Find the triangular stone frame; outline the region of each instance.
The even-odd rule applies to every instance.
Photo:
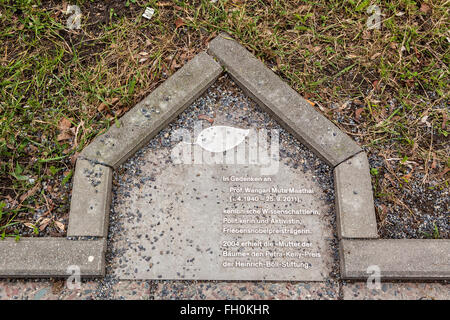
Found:
[[[336,211],[341,260],[341,278],[346,279],[367,279],[369,266],[377,266],[382,278],[397,279],[436,279],[441,280],[450,278],[450,240],[378,240],[375,211],[367,156],[357,144],[330,121],[318,112],[294,90],[248,51],[226,34],[221,34],[210,42],[208,51],[196,56],[128,112],[104,134],[97,137],[78,157],[74,177],[67,239],[55,238],[32,238],[16,243],[10,241],[0,242],[0,258],[15,250],[15,258],[0,263],[0,277],[50,277],[67,276],[67,266],[79,265],[82,276],[103,276],[105,271],[104,258],[108,228],[108,218],[111,200],[112,172],[151,139],[206,90],[223,72],[227,72],[243,91],[269,113],[285,128],[323,160],[334,168],[334,178],[336,198]]]

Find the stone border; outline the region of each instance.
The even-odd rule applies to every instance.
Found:
[[[104,257],[106,249],[106,239],[94,240],[70,240],[63,238],[23,238],[18,241],[12,238],[8,238],[0,241],[0,277],[68,277],[71,273],[69,267],[74,266],[79,267],[81,277],[103,277],[105,273]]]
[[[356,143],[325,117],[318,112],[294,90],[248,51],[226,34],[221,34],[209,43],[208,53],[200,53],[157,88],[147,97],[128,112],[104,134],[99,136],[80,154],[75,171],[68,230],[68,237],[88,236],[100,238],[94,241],[45,238],[28,238],[18,242],[0,241],[0,265],[0,277],[57,276],[66,276],[66,264],[81,264],[83,276],[100,276],[104,274],[104,254],[106,242],[109,208],[111,200],[111,172],[137,151],[206,90],[222,73],[222,67],[240,87],[264,109],[277,119],[280,124],[334,169],[338,234],[340,240],[341,274],[343,279],[364,279],[368,277],[367,266],[376,265],[381,269],[381,276],[391,279],[432,279],[437,280],[450,279],[449,256],[450,240],[377,240],[376,220],[368,160],[366,155]],[[96,261],[94,267],[85,264],[87,255],[89,262]],[[15,252],[14,257],[8,260],[11,250]]]

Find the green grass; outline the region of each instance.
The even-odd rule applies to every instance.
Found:
[[[62,5],[55,1],[5,1],[0,2],[0,111],[0,173],[1,203],[7,203],[0,218],[0,230],[13,235],[15,230],[35,232],[32,226],[24,228],[23,223],[41,224],[36,215],[52,219],[47,228],[63,234],[54,222],[67,223],[68,197],[74,162],[79,151],[97,135],[115,123],[119,117],[197,53],[206,48],[207,41],[216,33],[224,30],[249,49],[306,98],[315,103],[316,108],[368,149],[369,153],[385,158],[407,158],[419,164],[426,177],[426,182],[438,187],[448,187],[448,126],[449,3],[445,1],[425,1],[431,9],[425,13],[417,2],[408,0],[384,1],[351,0],[291,1],[285,0],[257,1],[128,1],[126,8],[113,7],[103,12],[89,9],[96,1],[76,1],[83,13],[82,30],[72,31],[66,29],[67,16],[62,11]],[[370,4],[378,4],[382,12],[382,29],[368,31],[365,24],[369,14],[365,11]],[[379,175],[372,177],[379,196],[389,202],[394,197],[401,197],[402,190],[394,186],[383,185]],[[155,8],[155,16],[149,21],[141,17],[146,5]],[[71,121],[70,129],[60,129],[63,118]],[[185,24],[176,29],[175,22],[180,17]],[[393,172],[400,177],[406,173],[396,167]],[[70,139],[58,139],[63,131]],[[354,113],[361,108],[358,120]],[[101,103],[107,106],[99,111]]]

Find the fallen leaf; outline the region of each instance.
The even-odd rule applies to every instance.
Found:
[[[106,109],[110,110],[109,109],[109,106],[111,106],[118,102],[120,99],[116,97],[112,99],[111,100],[106,102],[102,102],[97,109],[100,113],[101,112]]]
[[[379,80],[376,80],[372,82],[373,87],[376,91],[378,88]]]
[[[183,19],[179,18],[175,20],[175,23],[176,29],[184,25],[184,23]]]
[[[358,122],[359,121],[361,117],[361,113],[363,112],[365,108],[361,107],[363,108],[358,108],[355,112],[355,118]]]
[[[29,190],[19,198],[20,202],[22,202],[24,201],[29,197],[35,194],[36,192],[40,187],[40,183],[37,183],[34,187]]]
[[[70,128],[72,125],[71,120],[73,119],[68,119],[63,117],[59,123],[58,128],[58,129],[62,131]]]
[[[381,55],[381,53],[379,52],[377,53],[376,53],[369,58],[372,60],[373,60],[377,58],[377,57]]]
[[[437,165],[437,162],[436,155],[433,151],[432,156],[433,154],[433,160],[431,166],[432,169],[435,169]]]
[[[199,115],[198,118],[200,120],[205,120],[212,124],[214,123],[214,119],[211,118],[207,116],[202,114],[203,115]]]
[[[450,171],[450,168],[448,167],[446,167],[439,175],[440,179],[441,178],[449,171]]]
[[[72,138],[72,134],[71,136],[70,131],[65,131],[61,133],[57,136],[57,140],[58,142],[71,139]]]
[[[50,218],[44,218],[40,223],[40,224],[39,230],[41,231],[45,230],[46,226],[47,227],[51,220]]]
[[[97,109],[100,113],[101,112],[107,108],[107,107],[106,103],[102,102],[98,107]]]
[[[62,222],[58,221],[54,221],[54,223],[58,228],[59,229],[62,231],[66,230],[65,229],[65,226]]]
[[[307,99],[305,100],[312,106],[316,105],[315,104],[315,103]]]
[[[429,5],[425,3],[422,3],[420,9],[420,11],[424,13],[428,13],[430,10],[431,9]]]
[[[179,68],[181,67],[181,65],[177,63],[176,59],[174,59],[171,64],[170,70],[171,69],[173,71],[174,71]]]

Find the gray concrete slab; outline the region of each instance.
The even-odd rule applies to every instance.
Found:
[[[284,127],[290,131],[304,144],[308,146],[319,156],[333,167],[362,150],[357,144],[330,121],[318,112],[303,98],[285,82],[242,46],[225,34],[221,34],[209,43],[208,52],[216,57],[235,81],[262,107],[271,113]]]
[[[112,169],[103,165],[95,164],[89,160],[78,159],[76,165],[74,177],[68,227],[67,236],[71,237],[80,236],[87,236],[106,237],[107,234],[108,218],[110,208],[111,198]]]
[[[116,168],[153,137],[186,107],[207,89],[216,79],[222,71],[222,67],[211,57],[205,53],[200,53],[158,87],[146,98],[130,110],[118,121],[119,125],[112,125],[106,133],[95,138],[93,142],[86,147],[79,156],[82,158],[88,159]]]
[[[367,279],[368,275],[367,270],[368,266],[376,266],[380,269],[381,279],[408,279],[439,280],[450,279],[450,240],[446,239],[423,239],[355,240],[347,240],[345,239],[341,241],[341,276],[345,279]]]
[[[7,238],[0,241],[0,277],[21,277],[25,278],[32,277],[67,277],[72,274],[67,270],[71,266],[78,266],[79,268],[81,277],[96,277],[104,275],[104,256],[106,248],[106,242],[104,239],[100,240],[69,240],[62,238],[23,238],[18,241],[12,238]]]
[[[370,169],[366,154],[361,152],[337,166],[334,170],[337,220],[338,233],[341,238],[378,238],[377,227],[370,173]]]

